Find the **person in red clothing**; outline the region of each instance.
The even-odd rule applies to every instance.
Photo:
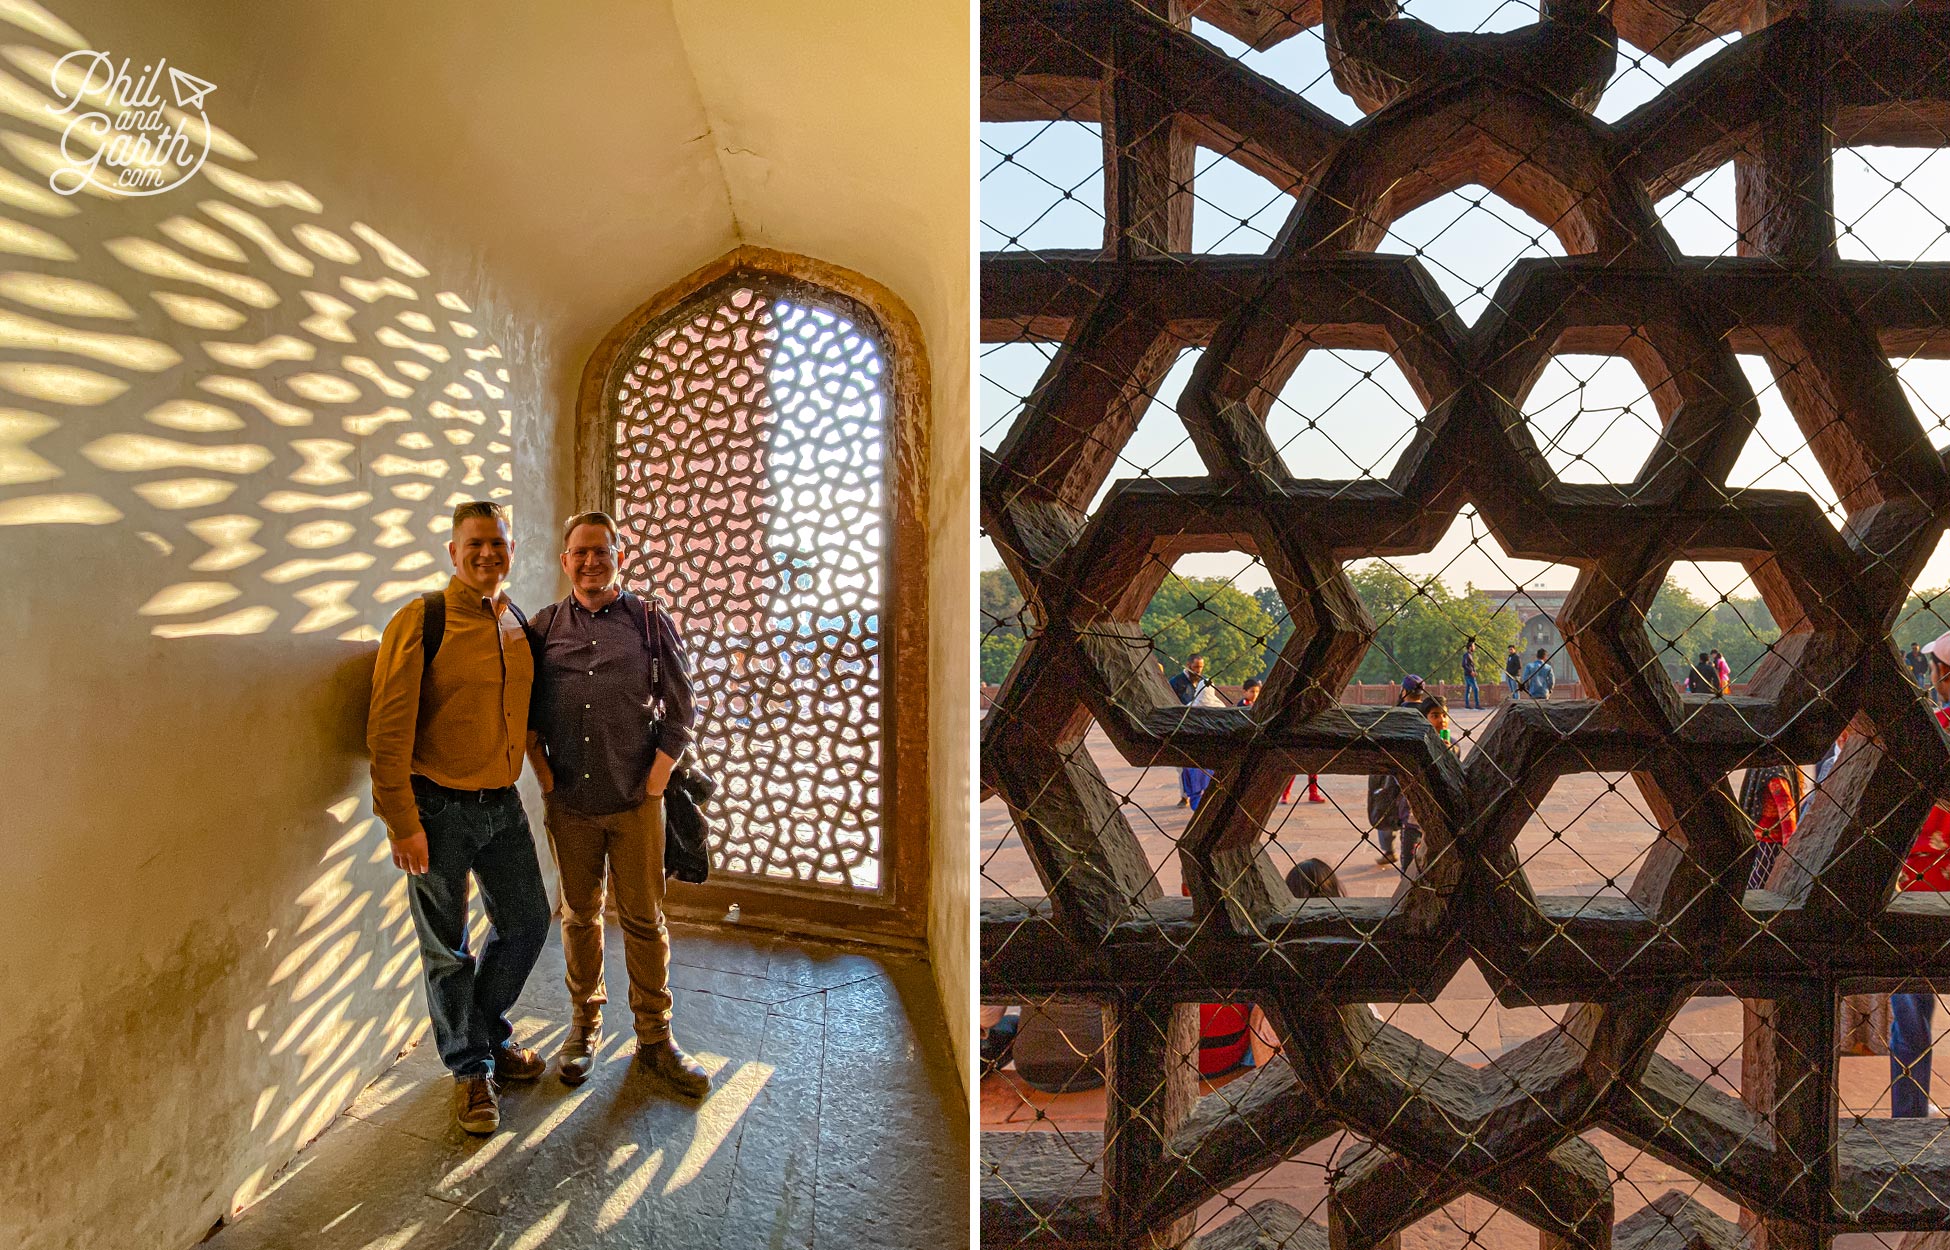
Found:
[[[1263,689],[1263,684],[1259,678],[1249,678],[1242,687],[1242,696],[1237,706],[1250,707],[1254,705]],[[1318,791],[1318,775],[1309,773],[1307,777],[1307,801],[1315,803],[1324,803],[1327,799]],[[1295,778],[1290,778],[1282,796],[1282,803],[1289,804],[1293,802],[1292,790]]]
[[[1920,993],[1891,993],[1890,1055],[1892,1082],[1892,1117],[1915,1118],[1931,1115],[1933,1108],[1928,1098],[1935,993],[1927,987]],[[1939,804],[1930,810],[1907,857],[1898,886],[1904,891],[1950,891],[1950,812]],[[1930,686],[1940,699],[1950,698],[1950,633],[1945,633],[1923,648],[1930,660]],[[1940,707],[1936,713],[1939,725],[1950,728],[1950,707]]]
[[[1199,1027],[1198,1066],[1201,1079],[1209,1079],[1253,1063],[1251,1028],[1252,1018],[1257,1009],[1252,1003],[1200,1003],[1199,1008]],[[1181,882],[1181,894],[1189,897],[1191,890],[1189,880]]]
[[[1741,808],[1753,821],[1757,850],[1748,885],[1749,890],[1763,888],[1776,859],[1797,826],[1797,805],[1786,767],[1779,765],[1759,765],[1749,769],[1742,786]]]

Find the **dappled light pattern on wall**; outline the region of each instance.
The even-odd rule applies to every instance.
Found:
[[[329,806],[326,814],[340,835],[321,855],[318,874],[294,899],[285,925],[266,933],[266,946],[282,952],[266,979],[261,1000],[248,1011],[243,1024],[285,1078],[264,1085],[251,1108],[248,1129],[287,1156],[315,1138],[369,1079],[372,1054],[395,1055],[429,1027],[417,990],[422,974],[404,875],[372,872],[391,858],[387,836],[364,795],[352,794]],[[240,1210],[264,1194],[277,1168],[267,1163],[249,1175],[231,1196],[231,1211]],[[487,932],[486,916],[477,913],[468,939],[477,951]]]
[[[342,219],[299,184],[245,174],[256,153],[212,124],[210,157],[196,176],[167,194],[125,199],[89,186],[70,198],[48,189],[63,126],[49,80],[63,54],[87,44],[55,19],[16,6],[0,37],[0,411],[0,536],[10,527],[124,525],[154,552],[155,576],[111,589],[162,638],[283,632],[369,640],[405,597],[446,584],[450,569],[440,549],[455,500],[510,497],[512,412],[504,354],[475,321],[472,306],[371,223]],[[95,92],[87,103],[116,116],[119,102]]]
[[[407,894],[362,782],[363,674],[381,626],[405,600],[448,581],[447,518],[456,499],[513,497],[514,382],[473,288],[445,283],[363,196],[358,212],[334,206],[305,151],[259,149],[218,126],[247,116],[237,85],[220,82],[206,103],[212,124],[176,117],[210,142],[207,161],[173,190],[126,198],[88,186],[69,197],[50,189],[65,125],[50,106],[84,86],[58,67],[67,53],[100,45],[35,5],[0,0],[0,556],[12,569],[59,568],[61,585],[16,578],[28,653],[53,676],[18,707],[22,739],[89,695],[61,684],[96,667],[127,685],[73,740],[76,776],[107,776],[134,805],[123,810],[80,787],[16,817],[15,849],[41,841],[70,855],[109,845],[99,868],[30,874],[7,902],[54,930],[45,942],[113,954],[90,969],[89,985],[115,1007],[88,1018],[98,1059],[135,1042],[168,1052],[136,1063],[78,1063],[75,1086],[32,1100],[16,1190],[61,1203],[62,1236],[112,1227],[98,1244],[187,1244],[216,1217],[249,1203],[427,1025]],[[101,897],[73,900],[109,878],[118,898],[141,898],[137,917],[109,916]],[[79,987],[62,986],[40,1009],[69,1012]],[[87,106],[120,117],[121,101],[87,91]],[[66,1125],[96,1127],[112,1143],[96,1149]],[[24,1045],[56,1035],[29,1013]],[[130,713],[163,706],[167,720]]]
[[[727,872],[863,890],[879,888],[882,841],[881,568],[885,558],[883,362],[880,347],[859,324],[804,289],[774,289],[751,275],[739,275],[691,300],[652,327],[621,358],[604,426],[614,437],[614,512],[625,532],[624,579],[660,594],[683,628],[701,691],[697,752],[724,784],[718,865]]]

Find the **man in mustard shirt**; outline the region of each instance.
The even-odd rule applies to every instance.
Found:
[[[546,1066],[533,1050],[514,1046],[507,1016],[547,940],[550,911],[527,818],[515,787],[524,759],[534,667],[522,617],[503,591],[513,549],[506,512],[497,504],[473,500],[455,508],[449,552],[456,574],[444,590],[410,601],[388,622],[377,657],[368,731],[375,810],[388,828],[394,863],[408,873],[409,901],[419,941],[436,1048],[456,1080],[457,1122],[469,1133],[490,1134],[500,1126],[495,1080],[534,1080]],[[493,931],[476,957],[466,934],[469,874],[478,884]]]

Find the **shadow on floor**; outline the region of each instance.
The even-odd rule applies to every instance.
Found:
[[[216,1250],[523,1250],[650,1245],[759,1250],[830,1246],[940,1249],[968,1244],[967,1107],[927,967],[920,959],[776,938],[755,931],[672,925],[674,1034],[713,1074],[713,1091],[700,1107],[677,1100],[633,1072],[620,931],[608,936],[606,1040],[591,1080],[572,1090],[550,1072],[537,1083],[505,1086],[500,1133],[472,1138],[453,1124],[452,1083],[426,1040],[367,1088],[322,1136],[295,1159],[276,1188],[209,1241]],[[550,942],[514,1014],[517,1040],[551,1056],[566,1034],[569,1016],[559,941]]]

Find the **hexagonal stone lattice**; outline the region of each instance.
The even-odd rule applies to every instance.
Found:
[[[1080,997],[1104,1003],[1109,1095],[1102,1134],[985,1134],[982,1237],[985,1245],[1185,1245],[1201,1203],[1342,1130],[1362,1141],[1334,1170],[1324,1229],[1277,1203],[1260,1203],[1204,1234],[1202,1245],[1376,1247],[1455,1197],[1476,1193],[1542,1230],[1546,1245],[1824,1246],[1837,1233],[1950,1227],[1950,1128],[1944,1120],[1839,1122],[1835,1058],[1841,995],[1950,972],[1950,912],[1932,896],[1894,897],[1902,858],[1933,800],[1950,796],[1950,752],[1888,643],[1898,610],[1950,519],[1950,477],[1906,400],[1889,355],[1950,356],[1950,269],[1837,261],[1832,214],[1834,145],[1944,146],[1950,125],[1950,15],[1932,6],[1547,0],[1535,26],[1490,36],[1443,33],[1376,0],[1284,5],[1247,0],[1000,0],[983,6],[984,119],[1087,121],[1103,127],[1106,226],[1101,253],[1006,251],[983,258],[984,338],[1062,345],[982,473],[982,518],[1035,624],[983,725],[982,783],[1004,801],[1046,896],[983,906],[983,998],[992,1002]],[[1511,555],[1578,570],[1558,619],[1590,699],[1505,704],[1460,761],[1412,713],[1339,704],[1374,628],[1343,570],[1348,560],[1429,552],[1468,504]],[[1137,624],[1172,559],[1217,550],[1261,560],[1295,626],[1253,708],[1179,707]],[[1294,901],[1266,857],[1267,824],[1287,779],[1299,772],[1396,774],[1428,838],[1428,868],[1388,900]],[[1324,346],[1387,352],[1427,409],[1393,464],[1346,482],[1296,477],[1268,430],[1269,409],[1307,350]],[[1740,564],[1784,632],[1741,696],[1678,695],[1651,650],[1644,616],[1670,567],[1701,560]],[[1513,848],[1520,829],[1559,778],[1629,772],[1660,832],[1620,899],[1538,895]],[[1416,259],[1371,254],[1394,219],[1463,184],[1483,185],[1555,232],[1567,256],[1519,261],[1468,326]],[[1558,354],[1624,357],[1645,383],[1644,415],[1661,426],[1649,456],[1596,482],[1560,479],[1523,414],[1533,384]],[[1564,1004],[1560,1026],[1479,1068],[1375,1018],[1364,1004],[1431,1000],[1468,959],[1507,1005]],[[1210,769],[1213,788],[1177,846],[1190,898],[1168,899],[1082,738],[1094,722],[1128,763]],[[1191,255],[1192,151],[1209,147],[1295,194],[1287,225],[1264,257]],[[1753,840],[1726,780],[1758,757],[1813,763],[1848,725],[1857,737],[1763,889],[1747,889]],[[1846,516],[1839,529],[1802,493],[1727,486],[1759,407],[1736,352],[1763,356]],[[1709,1086],[1654,1052],[1678,1010],[1709,982],[1754,1000],[1741,1098]],[[1254,1000],[1282,1036],[1284,1057],[1202,1099],[1185,1061],[1190,1003]],[[1262,49],[1321,24],[1333,80],[1368,116],[1350,127],[1191,34],[1190,14]],[[1177,407],[1206,474],[1106,484],[1164,370],[1187,343],[1205,349]],[[1729,159],[1737,165],[1740,257],[1683,258],[1653,208],[1658,199]],[[1742,1229],[1675,1191],[1614,1225],[1612,1175],[1582,1134],[1598,1129],[1701,1179],[1749,1213]],[[1743,27],[1744,36],[1614,125],[1593,118],[1624,33],[1666,60]]]

